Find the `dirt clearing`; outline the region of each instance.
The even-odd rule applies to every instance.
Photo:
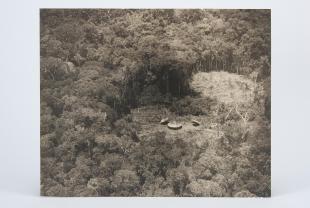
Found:
[[[210,73],[203,72],[199,72],[193,76],[193,80],[191,84],[193,89],[197,92],[201,93],[201,96],[209,97],[215,99],[219,102],[229,105],[238,104],[250,105],[253,99],[254,95],[255,83],[249,79],[246,78],[241,75],[233,74],[226,72],[208,72]]]

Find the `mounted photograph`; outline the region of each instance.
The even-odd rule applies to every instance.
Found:
[[[271,10],[267,9],[40,9],[40,174],[41,196],[78,197],[105,197],[110,196],[133,197],[271,197]]]

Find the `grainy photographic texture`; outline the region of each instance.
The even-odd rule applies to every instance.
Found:
[[[227,10],[191,9],[187,10],[159,9],[124,10],[118,9],[42,9],[40,13],[40,38],[41,126],[41,195],[48,196],[132,196],[267,197],[271,194],[271,137],[270,133],[271,73],[271,33],[270,10]]]

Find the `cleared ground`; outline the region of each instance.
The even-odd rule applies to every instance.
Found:
[[[255,87],[255,83],[251,80],[240,75],[230,73],[226,72],[212,72],[208,73],[204,72],[199,72],[193,76],[192,87],[195,91],[200,92],[202,96],[214,98],[218,101],[225,104],[229,105],[236,104],[242,104],[249,105],[253,99],[253,94]]]
[[[215,147],[218,142],[217,140],[221,139],[224,134],[220,124],[216,122],[216,112],[212,112],[208,115],[196,116],[191,115],[179,116],[165,108],[160,106],[149,106],[132,110],[133,120],[141,125],[141,130],[137,133],[142,137],[146,137],[155,132],[162,131],[166,132],[167,138],[173,139],[178,138],[182,138],[188,142],[193,142],[198,146],[203,146],[207,141],[209,144],[208,151],[214,151]],[[237,104],[243,104],[243,106],[250,106],[253,98],[254,83],[250,80],[242,76],[225,72],[212,72],[208,73],[204,72],[200,72],[194,75],[191,85],[194,90],[199,93],[201,97],[210,97],[217,100],[217,105],[212,109],[217,109],[217,106],[223,103],[231,108]],[[182,129],[176,130],[168,129],[166,125],[159,124],[160,119],[168,117],[171,121],[175,121],[182,124]],[[196,127],[192,125],[191,120],[193,119],[198,120],[202,124]],[[255,125],[255,123],[251,123],[250,125]]]

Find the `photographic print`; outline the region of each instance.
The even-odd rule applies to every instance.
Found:
[[[40,127],[41,177],[41,196],[80,197],[84,196],[195,197],[269,197],[271,193],[271,11],[259,9],[48,9],[40,9],[40,103],[41,123]]]

